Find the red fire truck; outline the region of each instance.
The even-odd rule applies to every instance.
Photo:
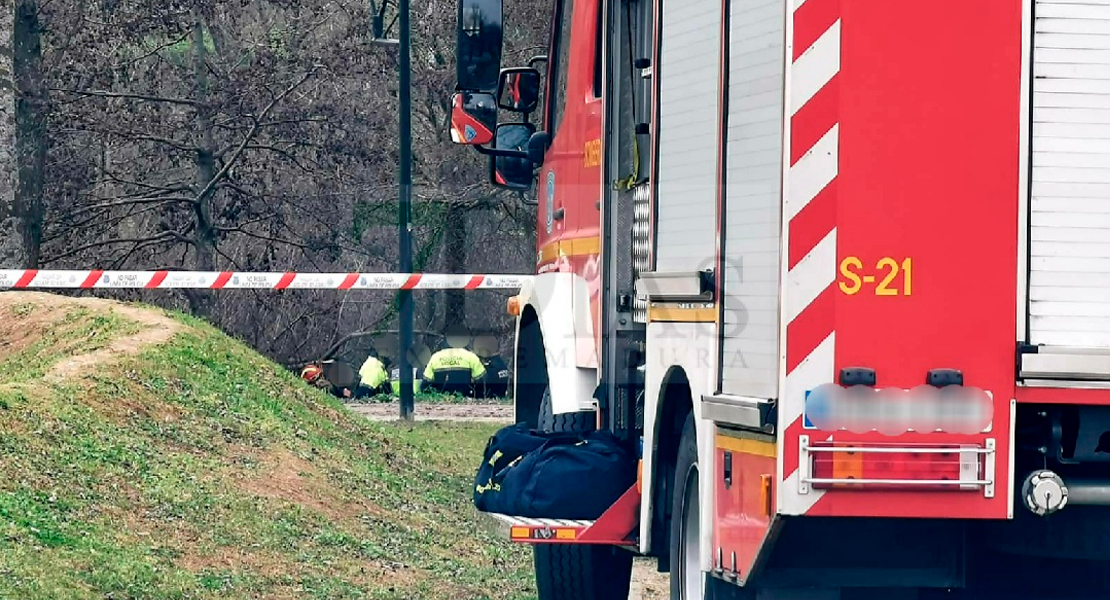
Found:
[[[526,66],[502,66],[502,0],[460,0],[452,139],[490,156],[490,181],[534,195],[538,214],[537,278],[509,302],[518,323],[515,398],[518,419],[549,429],[608,428],[642,449],[639,482],[596,521],[498,516],[514,541],[533,544],[540,598],[624,598],[633,555],[652,556],[672,578],[672,598],[844,599],[1003,598],[1110,598],[1110,266],[1110,0],[620,0],[554,0],[549,49]]]

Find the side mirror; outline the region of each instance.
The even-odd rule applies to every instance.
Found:
[[[466,145],[481,145],[490,143],[494,138],[494,131],[497,127],[497,109],[496,100],[492,93],[476,92],[458,92],[453,95],[452,100],[451,125],[451,138],[454,143]]]
[[[532,187],[533,177],[533,164],[525,151],[529,140],[536,129],[529,123],[513,123],[511,124],[501,124],[496,127],[496,141],[494,147],[497,153],[490,156],[490,180],[493,185],[515,190],[527,190]]]
[[[538,166],[544,164],[544,156],[550,144],[550,135],[545,131],[540,131],[534,133],[529,139],[527,143],[526,151],[531,162]]]
[[[498,86],[502,54],[503,36],[503,13],[502,0],[459,0],[457,16],[456,77],[456,89],[494,93]]]
[[[508,110],[519,113],[529,113],[535,110],[539,102],[540,74],[537,69],[530,67],[516,67],[518,68],[501,69],[497,95],[499,107]]]

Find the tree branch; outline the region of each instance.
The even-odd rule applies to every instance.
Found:
[[[201,104],[193,100],[183,98],[165,97],[153,95],[130,93],[102,91],[82,90],[74,90],[59,88],[51,88],[50,91],[59,92],[85,97],[117,98],[147,101],[173,104],[194,107],[199,107]]]
[[[298,158],[289,152],[275,146],[260,144],[249,144],[246,149],[254,150],[269,151],[287,159],[297,168],[306,173],[310,173],[313,171],[302,164]],[[308,144],[299,144],[301,145],[308,146]]]
[[[182,203],[192,203],[194,200],[188,197],[135,197],[133,198],[125,197],[105,201],[100,203],[83,205],[78,205],[75,209],[56,217],[62,219],[80,214],[89,211],[136,204],[159,204]]]
[[[272,99],[264,108],[257,117],[253,119],[254,123],[230,157],[221,168],[195,197],[197,202],[202,201],[212,190],[217,183],[225,177],[254,138],[259,133],[259,124],[274,108],[280,102],[316,73],[317,68],[313,68],[305,74],[298,80]]]
[[[192,244],[192,240],[174,231],[164,231],[154,236],[143,238],[123,238],[101,241],[84,245],[57,256],[42,260],[43,265],[76,255],[84,251],[109,245],[135,243],[144,243],[158,240],[165,241],[176,240],[183,243]]]

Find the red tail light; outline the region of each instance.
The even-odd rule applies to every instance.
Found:
[[[993,457],[993,449],[984,449],[977,445],[950,446],[934,445],[890,445],[838,443],[834,442],[806,445],[803,449],[803,457],[810,462],[806,482],[814,488],[821,489],[845,488],[868,489],[903,489],[978,490],[993,483],[988,478],[987,457]]]

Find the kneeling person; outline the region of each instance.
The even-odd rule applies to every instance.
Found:
[[[473,385],[485,376],[486,369],[481,360],[475,353],[465,348],[455,347],[442,349],[433,354],[424,371],[423,378],[426,386],[444,393],[458,392],[464,395],[474,395]]]
[[[359,370],[360,380],[357,397],[372,396],[389,393],[388,374],[385,366],[381,360],[372,353],[367,358]]]

